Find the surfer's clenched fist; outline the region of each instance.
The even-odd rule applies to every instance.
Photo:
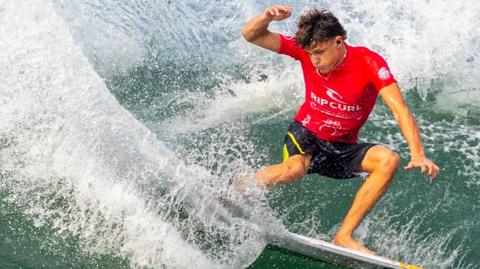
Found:
[[[279,45],[279,34],[271,32],[268,29],[269,24],[273,21],[281,21],[286,19],[291,16],[292,12],[292,8],[288,6],[280,5],[275,5],[267,8],[262,12],[247,23],[242,30],[242,34],[247,41],[264,48],[268,49],[272,51],[278,51]]]
[[[279,21],[283,20],[291,16],[292,12],[293,11],[291,7],[287,6],[279,5],[275,5],[277,6],[272,6],[265,9],[264,14],[267,18],[272,20]]]

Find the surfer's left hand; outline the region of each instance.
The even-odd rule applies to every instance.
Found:
[[[423,174],[427,172],[427,174],[433,182],[438,176],[440,172],[440,168],[432,161],[426,158],[427,157],[421,157],[423,158],[412,159],[405,167],[406,170],[410,170],[416,168],[420,168],[421,170],[421,174]]]

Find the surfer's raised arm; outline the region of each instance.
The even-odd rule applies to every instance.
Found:
[[[266,8],[262,13],[252,19],[246,24],[242,30],[242,34],[247,41],[251,43],[269,50],[276,52],[278,51],[280,44],[279,36],[277,33],[271,32],[267,29],[271,21],[280,21],[290,17],[292,13],[292,9],[288,6],[277,5]]]

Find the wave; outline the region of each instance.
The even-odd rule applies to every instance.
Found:
[[[241,171],[248,170],[272,159],[265,145],[257,146],[245,132],[272,121],[288,121],[302,97],[302,83],[299,67],[293,62],[249,45],[239,36],[241,25],[274,1],[192,1],[188,2],[158,1],[25,1],[18,3],[3,1],[0,6],[0,62],[3,66],[0,101],[1,190],[8,194],[5,200],[16,205],[39,226],[50,226],[56,237],[78,237],[88,252],[113,254],[127,257],[134,267],[185,268],[194,263],[200,268],[241,268],[253,262],[265,246],[261,227],[283,226],[282,221],[259,198],[258,205],[251,209],[254,223],[237,218],[216,205],[215,197],[230,192],[228,181]],[[430,122],[427,115],[441,111],[461,117],[475,109],[479,96],[477,87],[480,42],[479,23],[480,7],[471,1],[452,4],[445,0],[434,2],[409,1],[393,4],[370,1],[324,1],[292,2],[295,11],[293,19],[272,25],[272,29],[291,34],[295,28],[295,17],[312,6],[327,7],[337,15],[347,28],[350,43],[369,46],[386,57],[405,92],[415,91],[429,108],[421,117],[429,135],[426,143],[432,147],[440,140],[445,141],[446,151],[451,150],[465,160],[455,164],[463,167],[460,174],[468,178],[462,186],[478,187],[476,126],[467,125],[456,131],[454,124],[436,128],[437,121]],[[114,81],[122,76],[130,82],[132,102],[130,108],[119,96]],[[426,254],[441,250],[455,232],[447,231],[440,241],[427,239],[418,241],[421,246],[441,245]],[[401,145],[399,133],[377,133],[369,136],[384,139],[395,149]],[[446,266],[459,257],[459,249],[429,262]],[[371,133],[383,126],[388,118],[380,112],[372,118]],[[161,75],[151,77],[141,75],[138,81],[132,71],[146,69]],[[410,245],[400,245],[399,249],[390,251],[390,255],[415,255],[405,251]],[[393,233],[402,225],[386,222],[384,230]],[[147,89],[146,83],[161,77],[164,84]],[[406,225],[406,229],[419,236],[415,227]],[[169,113],[155,113],[165,108],[173,108]],[[470,137],[458,145],[457,137]],[[142,95],[148,100],[144,103],[135,96]],[[435,154],[442,156],[443,151],[434,150]],[[162,96],[151,94],[163,90]],[[316,221],[306,217],[305,223]]]
[[[201,268],[241,267],[253,262],[265,245],[260,232],[243,220],[237,220],[215,203],[219,190],[215,189],[217,178],[200,166],[184,164],[148,129],[119,104],[84,54],[84,49],[77,45],[63,19],[57,15],[53,4],[48,2],[25,1],[21,3],[3,3],[2,8],[2,39],[0,61],[7,68],[2,70],[1,101],[1,152],[2,190],[7,196],[4,200],[14,204],[38,226],[48,226],[57,238],[79,238],[86,252],[105,253],[127,257],[135,267],[153,267],[186,268],[192,263]],[[222,244],[211,244],[221,239]]]

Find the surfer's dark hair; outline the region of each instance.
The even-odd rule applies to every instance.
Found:
[[[304,48],[308,48],[309,46],[318,42],[325,42],[337,36],[342,36],[345,40],[347,37],[347,33],[339,22],[337,18],[330,12],[324,9],[320,10],[314,8],[303,15],[299,17],[298,25],[298,29],[295,35],[295,44]]]

